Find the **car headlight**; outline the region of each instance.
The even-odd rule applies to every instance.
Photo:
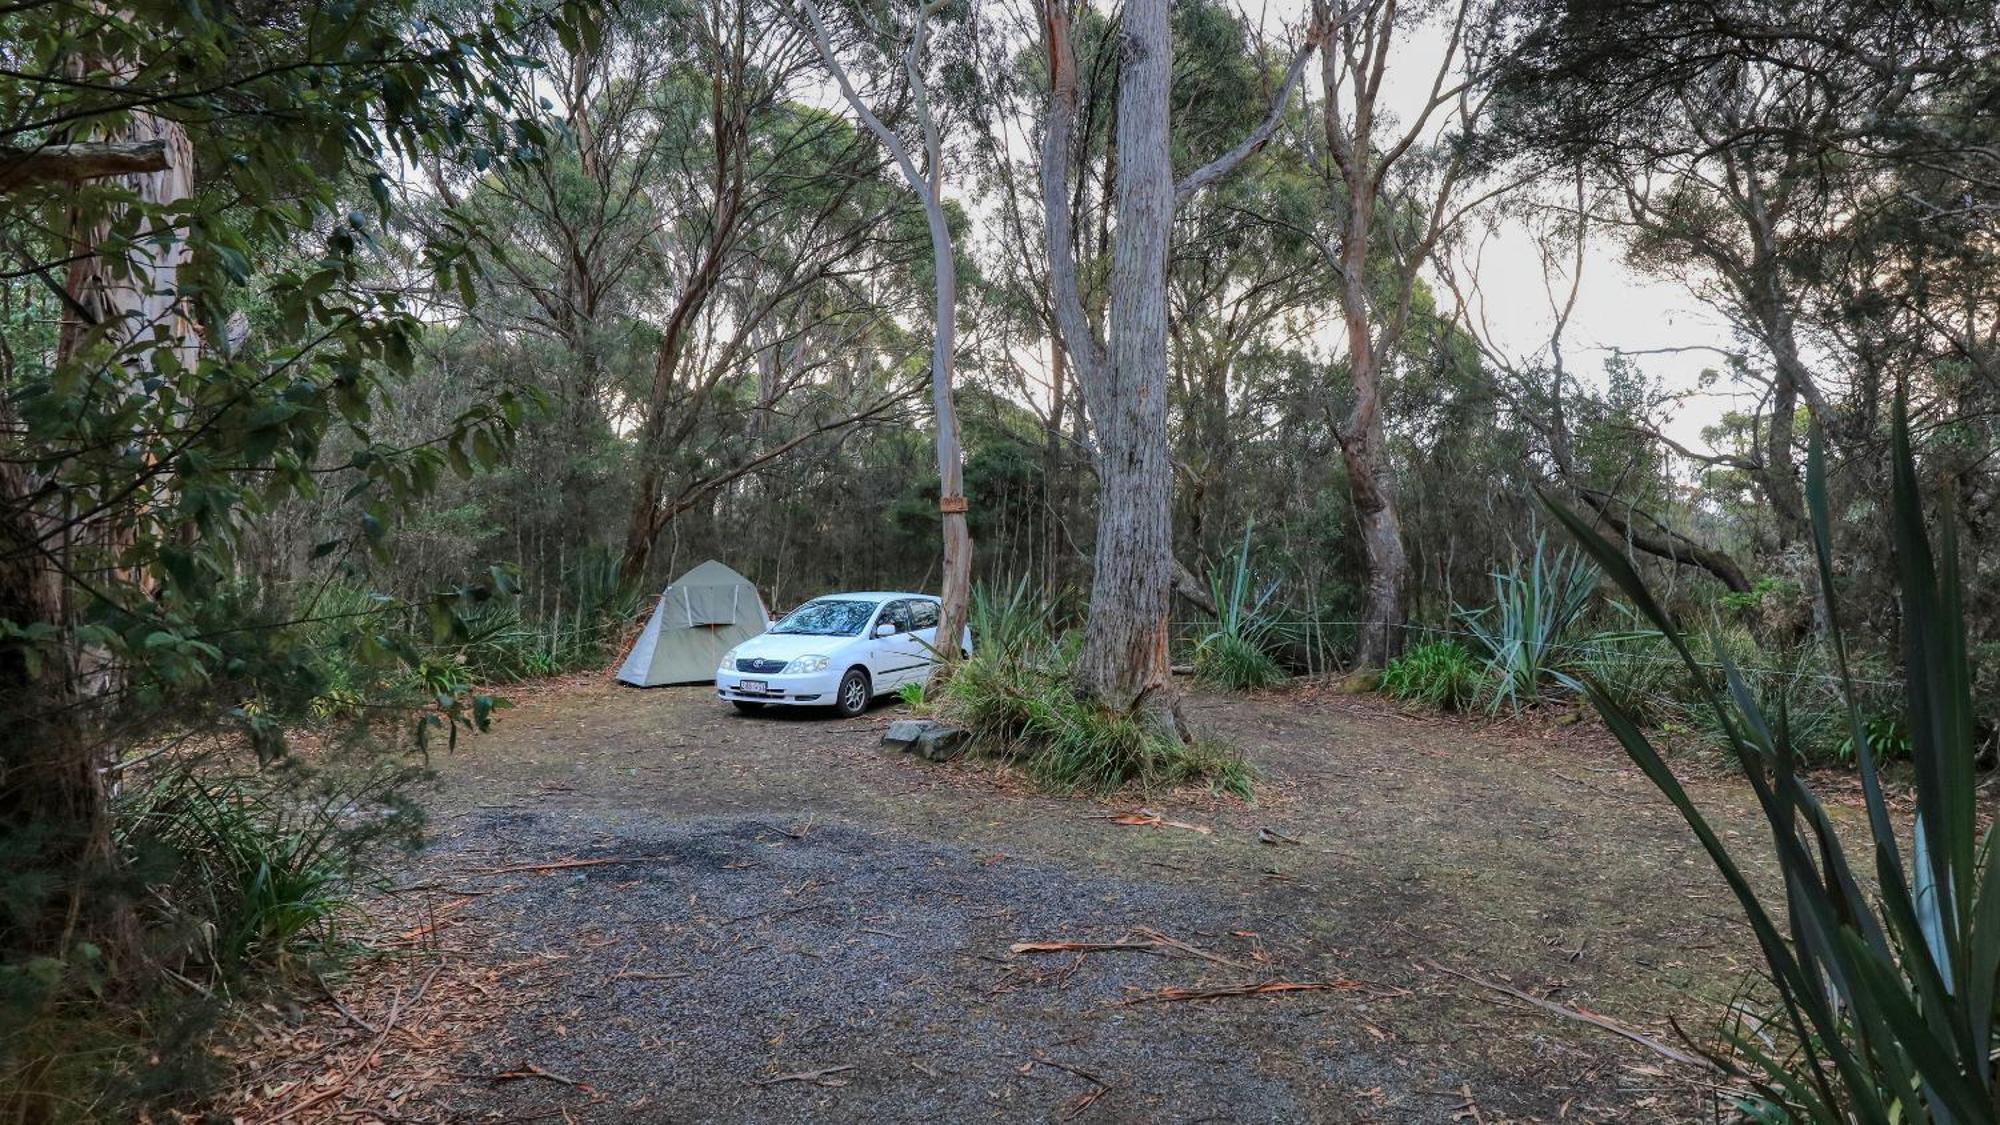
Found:
[[[736,650],[732,648],[723,654],[718,665],[718,672],[724,672],[733,671],[736,657]]]
[[[790,674],[810,673],[824,671],[829,665],[828,657],[821,655],[807,655],[795,659],[787,664],[785,671]]]

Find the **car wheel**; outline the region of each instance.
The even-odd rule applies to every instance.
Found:
[[[761,702],[744,700],[731,700],[733,705],[738,711],[748,714],[760,712],[767,705]]]
[[[849,670],[842,679],[837,691],[834,709],[841,717],[852,717],[860,715],[865,711],[872,696],[870,680],[865,670],[857,667]]]

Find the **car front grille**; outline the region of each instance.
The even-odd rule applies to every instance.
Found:
[[[736,662],[736,668],[738,672],[771,674],[781,672],[785,667],[788,661],[757,658],[739,658]]]

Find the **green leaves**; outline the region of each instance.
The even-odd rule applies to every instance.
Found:
[[[1533,556],[1518,560],[1509,573],[1493,573],[1494,603],[1481,611],[1459,611],[1459,618],[1485,652],[1489,710],[1496,712],[1503,708],[1518,710],[1537,702],[1543,683],[1561,675],[1563,642],[1571,627],[1581,619],[1597,587],[1598,573],[1583,556],[1566,548],[1550,554],[1545,536],[1538,536]]]
[[[1679,810],[1737,897],[1758,937],[1797,1053],[1769,1050],[1740,1033],[1724,1065],[1756,1086],[1765,1101],[1749,1110],[1762,1120],[1991,1122],[1997,1119],[1990,1043],[2000,956],[2000,853],[1990,830],[1981,841],[1975,819],[1970,685],[1951,511],[1940,516],[1941,548],[1934,556],[1923,512],[1905,405],[1899,393],[1892,422],[1893,522],[1904,611],[1905,685],[1917,806],[1907,858],[1881,792],[1875,731],[1857,705],[1836,614],[1829,605],[1832,644],[1849,703],[1852,738],[1866,801],[1878,892],[1873,904],[1866,900],[1832,824],[1798,777],[1784,715],[1767,716],[1719,646],[1733,705],[1711,689],[1683,636],[1618,550],[1575,513],[1551,500],[1545,501],[1583,547],[1669,639],[1704,692],[1766,816],[1785,884],[1786,935],[1640,728],[1610,699],[1593,689],[1593,701],[1628,754]],[[1815,426],[1810,445],[1807,489],[1822,591],[1835,590],[1829,529],[1824,443]]]

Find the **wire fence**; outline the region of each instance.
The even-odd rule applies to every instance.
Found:
[[[1607,644],[1601,636],[1580,641],[1561,641],[1544,646],[1544,651],[1597,656],[1683,668],[1685,664],[1678,655],[1645,654]],[[1841,682],[1837,672],[1831,669],[1788,669],[1738,663],[1735,668],[1747,677],[1819,681],[1831,685]],[[1314,631],[1379,627],[1381,623],[1350,620],[1276,619],[1259,622],[1276,630],[1292,628]],[[1479,645],[1482,636],[1469,630],[1430,624],[1394,624],[1387,626],[1427,638],[1436,637],[1468,638]],[[1216,623],[1211,620],[1170,620],[1170,627],[1184,639],[1192,639],[1199,631],[1212,630]],[[1891,688],[1901,687],[1900,681],[1852,676],[1854,685]],[[1663,635],[1651,629],[1615,635],[1627,640],[1664,639]],[[1727,667],[1723,662],[1695,660],[1697,667],[1720,673]]]

